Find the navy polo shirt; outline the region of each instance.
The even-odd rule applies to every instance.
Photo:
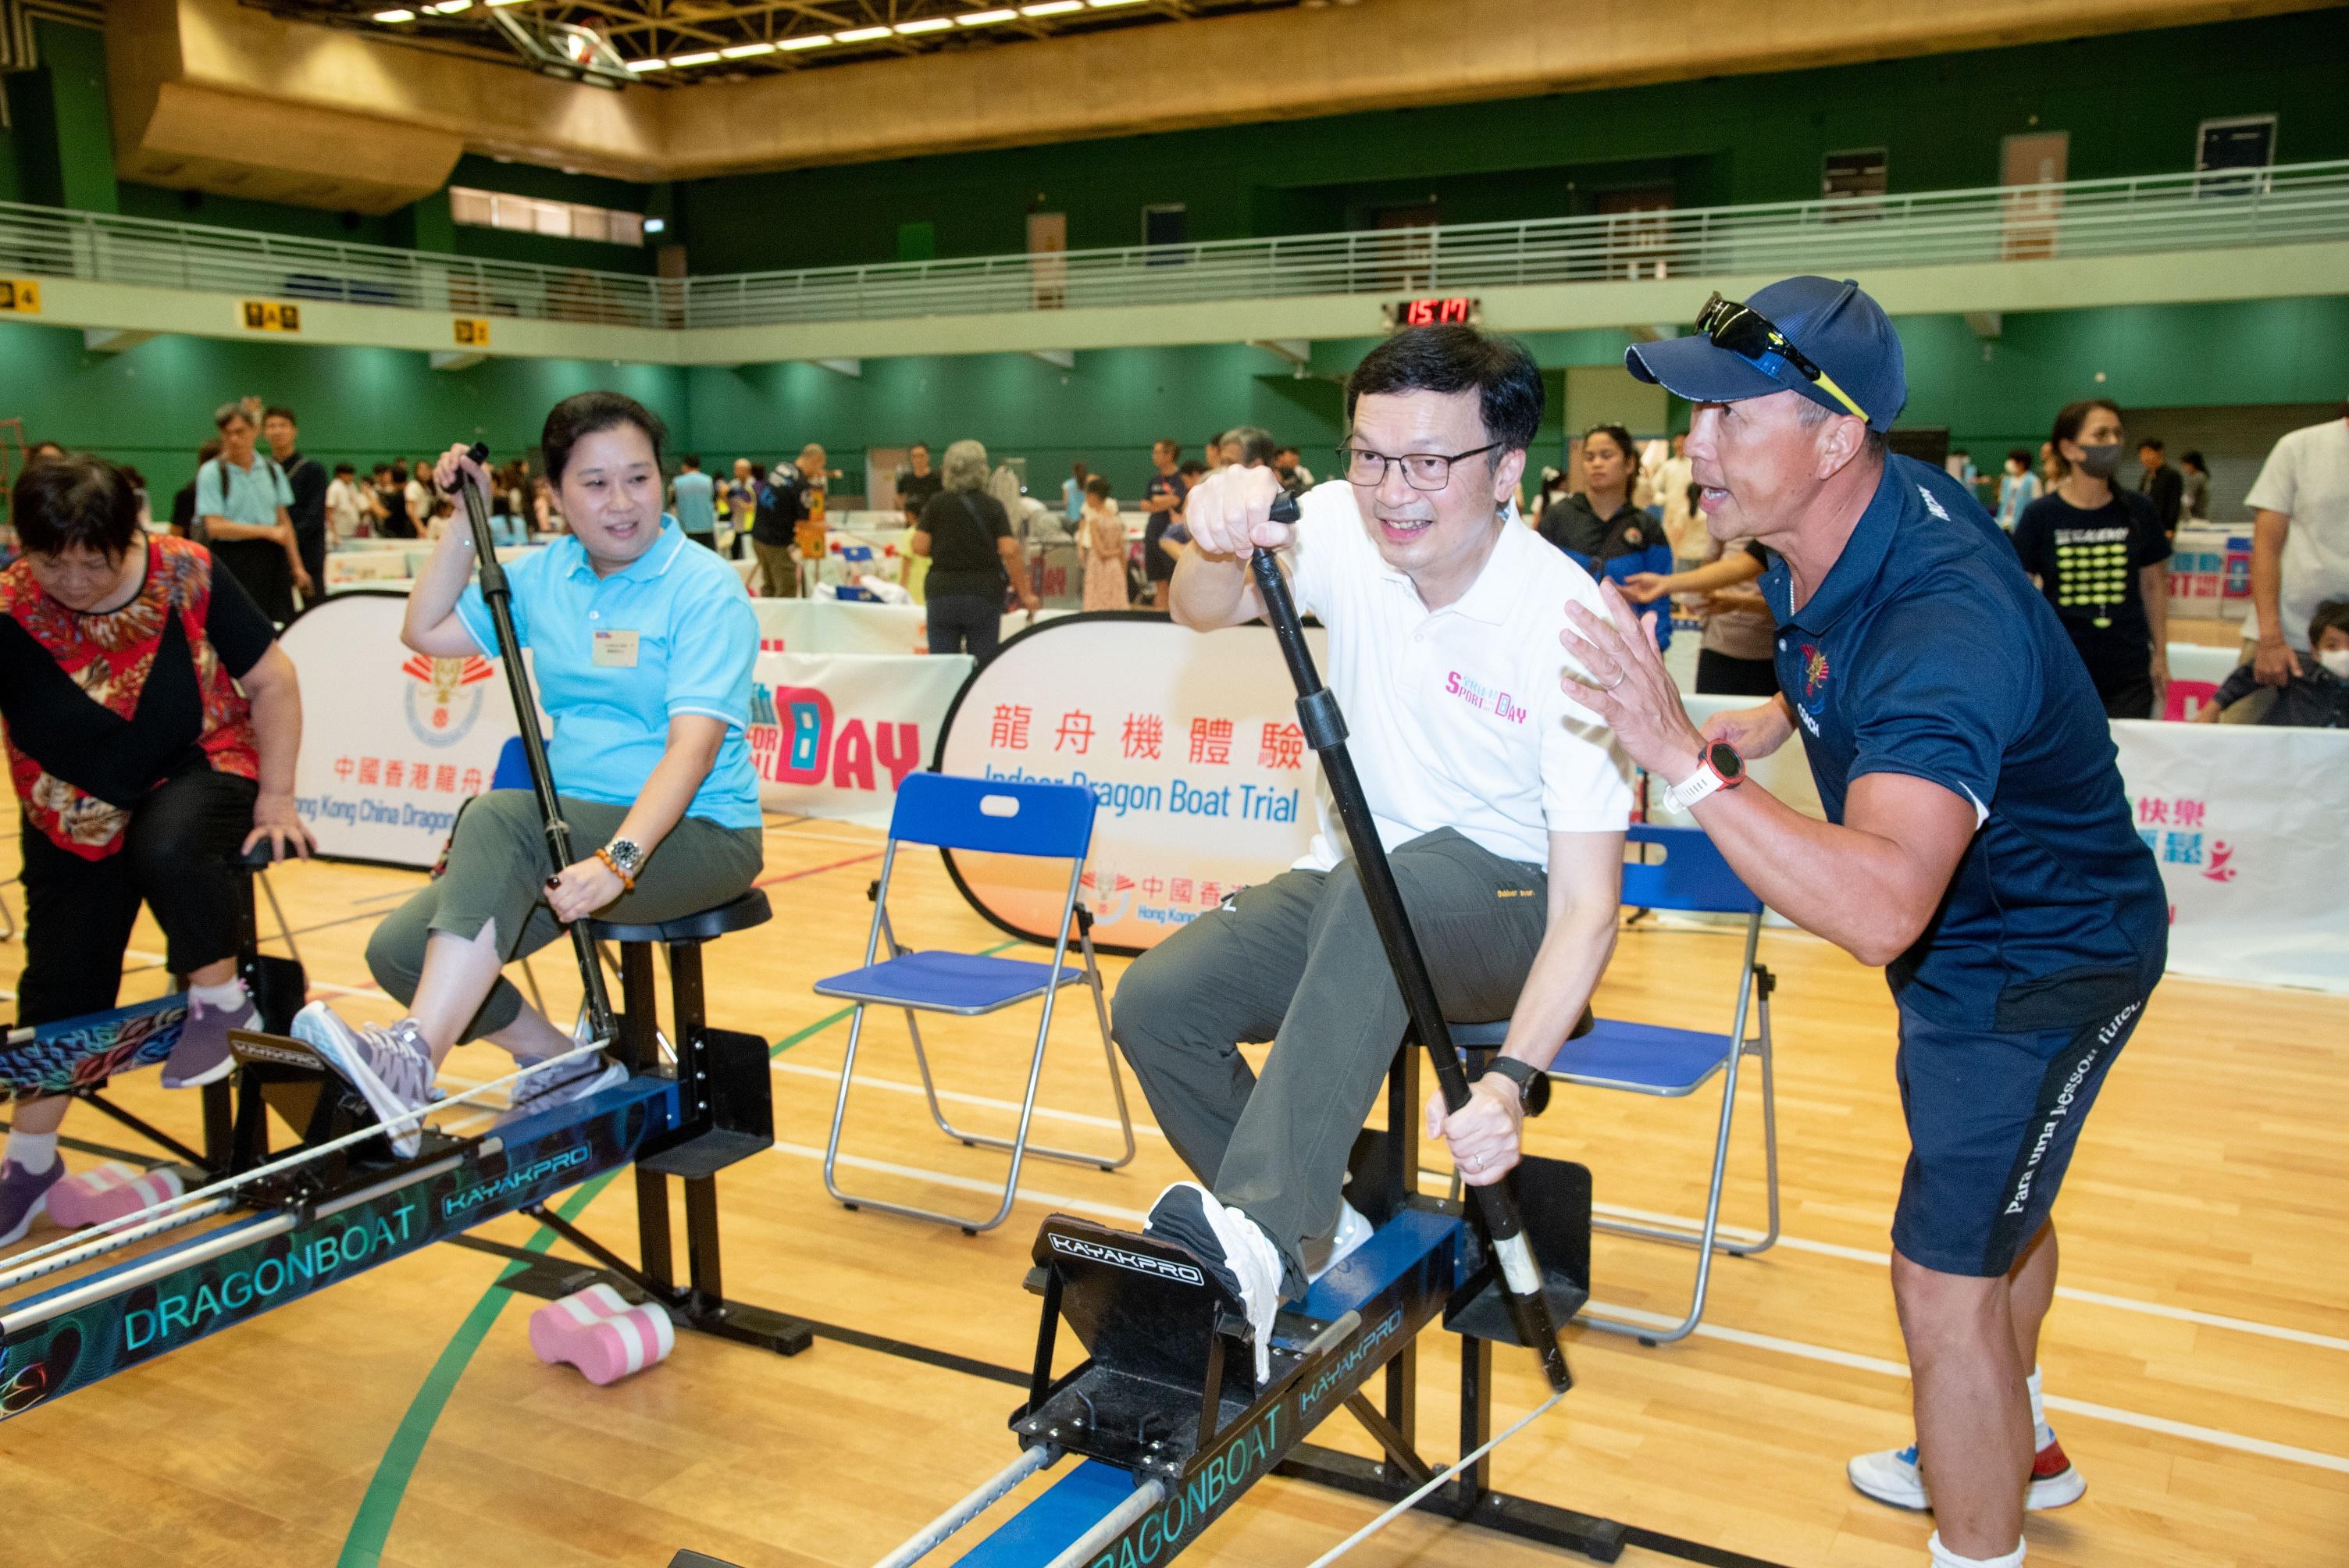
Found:
[[[1845,549],[1808,602],[1794,609],[1788,565],[1779,559],[1759,581],[1778,624],[1775,663],[1830,821],[1842,822],[1850,781],[1871,772],[1899,772],[1925,779],[1973,801],[1980,822],[1942,903],[1919,938],[1886,972],[1897,1001],[1933,1023],[1999,1032],[2073,1027],[2111,1016],[2151,990],[2166,965],[2168,903],[2153,857],[2134,830],[2104,708],[2062,625],[1987,513],[1941,470],[1895,454]]]

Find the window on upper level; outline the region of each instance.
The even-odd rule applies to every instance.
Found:
[[[644,222],[641,214],[578,203],[554,201],[467,188],[450,187],[452,219],[456,223],[639,247],[644,243]]]

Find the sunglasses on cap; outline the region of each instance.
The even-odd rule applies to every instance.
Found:
[[[1696,317],[1695,331],[1717,346],[1756,363],[1774,354],[1825,390],[1854,416],[1868,423],[1869,415],[1815,363],[1801,352],[1773,322],[1742,303],[1731,301],[1715,292]]]

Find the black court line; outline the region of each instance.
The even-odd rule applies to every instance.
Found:
[[[1023,1389],[1029,1386],[1029,1372],[840,1326],[797,1318],[818,1337]],[[1626,1544],[1709,1568],[1788,1568],[1785,1564],[1632,1525],[1624,1525]],[[450,1238],[451,1243],[524,1263],[537,1264],[548,1261],[546,1255],[469,1234]]]

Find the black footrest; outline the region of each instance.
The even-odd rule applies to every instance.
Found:
[[[660,1174],[689,1180],[703,1179],[772,1146],[772,1137],[719,1129],[698,1135],[675,1146],[638,1160],[639,1168]]]

